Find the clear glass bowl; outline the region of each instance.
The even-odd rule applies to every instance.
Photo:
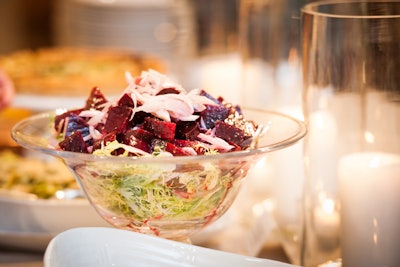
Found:
[[[269,111],[243,109],[245,118],[264,125],[270,125],[268,131],[259,139],[256,147],[249,150],[212,155],[169,157],[153,157],[149,158],[139,157],[98,156],[90,154],[63,151],[55,149],[50,145],[54,140],[53,121],[54,115],[66,111],[43,113],[30,117],[16,124],[12,131],[12,136],[21,146],[61,158],[70,169],[92,205],[105,220],[115,227],[177,240],[188,240],[191,234],[220,218],[232,204],[239,190],[242,181],[252,166],[265,154],[290,146],[303,138],[306,133],[306,127],[303,122],[282,114]]]

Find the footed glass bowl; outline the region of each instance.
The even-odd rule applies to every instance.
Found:
[[[54,115],[64,111],[39,114],[28,118],[15,125],[12,131],[12,136],[21,146],[51,155],[62,159],[72,172],[92,205],[105,220],[115,227],[158,236],[170,239],[185,241],[189,240],[191,234],[220,218],[232,204],[239,190],[242,181],[252,166],[265,154],[290,146],[305,136],[306,130],[304,123],[286,115],[268,111],[243,109],[244,117],[249,120],[253,120],[259,124],[268,125],[268,130],[257,138],[258,142],[249,150],[211,155],[171,157],[130,157],[102,156],[57,150],[51,145],[54,140],[52,127]]]

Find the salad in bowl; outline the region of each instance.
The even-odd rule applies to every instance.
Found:
[[[110,101],[105,97],[99,88],[93,88],[84,106],[73,110],[59,110],[34,116],[20,122],[13,128],[12,136],[22,146],[33,149],[61,158],[73,173],[92,205],[105,220],[116,227],[178,240],[186,240],[190,235],[216,220],[229,208],[238,192],[242,181],[251,167],[265,154],[294,144],[306,134],[306,128],[302,122],[282,114],[268,111],[243,109],[228,102],[222,97],[215,98],[202,89],[187,90],[164,75],[149,69],[136,78],[126,73],[127,86],[120,96]]]

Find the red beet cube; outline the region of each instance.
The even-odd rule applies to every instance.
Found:
[[[132,112],[132,111],[129,107],[125,106],[118,106],[110,108],[106,122],[103,129],[104,133],[107,133],[115,131],[116,133],[120,133],[127,129],[129,125],[129,120],[131,116]]]
[[[128,94],[125,94],[119,99],[118,104],[120,106],[124,106],[133,107],[134,105],[134,103],[132,99]]]
[[[80,131],[76,131],[76,132],[67,137],[62,141],[58,144],[62,150],[74,152],[88,153],[88,149],[86,144]]]
[[[161,139],[169,140],[173,140],[175,136],[176,124],[172,122],[162,121],[158,119],[149,117],[146,117],[143,124],[143,128],[148,131],[152,133],[157,137]]]
[[[200,130],[197,122],[193,122],[189,121],[190,122],[182,121],[178,121],[176,125],[176,129],[175,138],[179,139],[190,140],[195,140],[200,132]]]
[[[191,154],[189,153],[180,147],[177,146],[169,142],[167,142],[165,148],[166,151],[169,152],[175,156],[188,156]]]
[[[229,142],[235,143],[236,144],[240,144],[243,142],[244,138],[245,135],[243,130],[235,126],[229,124],[222,121],[217,121],[215,125],[215,135]]]
[[[94,87],[91,91],[91,92],[86,102],[85,110],[86,109],[95,109],[100,110],[102,107],[107,101],[107,100],[101,91],[98,87]]]
[[[63,124],[64,123],[65,123],[67,118],[72,115],[74,115],[78,116],[83,109],[74,109],[76,110],[71,110],[61,114],[55,116],[54,125],[55,130],[59,132],[60,132],[64,131],[64,127],[68,126]]]
[[[224,106],[218,106],[206,105],[206,109],[201,112],[200,116],[204,123],[206,128],[209,129],[214,128],[216,121],[221,121],[225,120],[228,116],[230,111],[230,109]]]
[[[199,145],[200,144],[198,141],[184,140],[179,139],[175,139],[173,142],[173,144],[179,147],[189,147],[193,148],[198,155],[200,155],[204,154],[206,150],[203,146]]]
[[[137,128],[133,129],[130,129],[123,133],[122,142],[126,144],[129,144],[132,138],[141,140],[145,142],[150,143],[151,141],[155,136],[150,132],[142,128]]]

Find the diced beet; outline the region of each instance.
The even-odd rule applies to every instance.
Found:
[[[86,109],[93,109],[100,110],[102,107],[107,101],[107,100],[101,91],[98,87],[94,87],[91,91],[91,92],[86,102],[85,110]]]
[[[65,137],[67,137],[78,131],[81,132],[82,136],[86,136],[89,135],[89,128],[87,122],[81,117],[75,114],[72,113],[66,118],[67,122],[65,133]]]
[[[143,124],[143,128],[148,131],[152,133],[157,137],[161,139],[169,140],[173,140],[175,136],[175,134],[176,124],[172,122],[162,121],[158,119],[149,117],[146,117]]]
[[[150,145],[151,141],[154,136],[150,133],[142,129],[131,129],[133,130],[128,130],[125,132],[121,134],[121,138],[120,139],[122,143],[135,147],[147,152],[150,152]]]
[[[220,106],[206,105],[206,109],[203,110],[200,114],[200,116],[204,123],[206,128],[209,129],[214,128],[215,124],[215,122],[219,120],[221,121],[225,120],[228,116],[230,112],[230,109],[224,106]]]
[[[142,140],[138,139],[136,139],[133,144],[130,144],[133,146],[146,152],[150,153],[151,151],[151,149],[150,144]]]
[[[122,142],[126,144],[129,144],[131,139],[133,138],[138,139],[144,141],[142,142],[150,143],[151,141],[155,136],[150,132],[141,128],[134,128],[136,129],[132,129],[128,130],[122,134]]]
[[[157,93],[157,95],[170,94],[179,94],[179,91],[174,87],[170,87],[168,88],[164,88]]]
[[[244,138],[244,131],[238,127],[234,126],[222,121],[217,121],[215,124],[215,135],[229,142],[236,143],[234,144],[239,144],[243,142]]]
[[[200,95],[204,96],[208,98],[217,104],[219,105],[223,104],[220,101],[208,93],[204,90],[201,90]]]
[[[243,113],[240,106],[237,105],[232,107],[235,112],[239,115],[243,115]]]
[[[218,102],[220,103],[224,103],[224,101],[225,101],[223,97],[219,96],[217,99]]]
[[[135,112],[135,113],[131,122],[131,126],[134,127],[132,126],[138,125],[143,123],[145,118],[150,116],[151,117],[153,116],[148,113],[141,111],[138,112]]]
[[[200,130],[197,122],[191,122],[193,121],[188,122],[184,121],[180,121],[176,123],[175,139],[191,140],[195,140],[200,132]]]
[[[86,144],[80,131],[76,131],[76,132],[69,136],[59,143],[60,148],[63,150],[67,151],[84,153],[88,153],[88,149]]]
[[[206,149],[202,146],[201,147],[200,142],[196,141],[187,140],[175,139],[173,142],[173,144],[179,147],[189,147],[193,148],[198,155],[201,155],[205,153]]]
[[[170,188],[178,188],[182,190],[184,190],[187,188],[180,182],[179,178],[172,178],[165,182],[165,185]]]
[[[109,109],[108,116],[104,126],[103,133],[107,133],[115,131],[116,133],[120,133],[127,129],[129,125],[129,120],[131,116],[132,112],[132,111],[129,107],[125,106],[116,106]]]
[[[239,151],[244,149],[248,147],[246,146],[247,147],[243,147],[242,144],[244,143],[240,144],[241,145],[231,142],[228,143],[233,146],[235,147],[233,148],[230,150],[229,150],[230,152],[235,151]]]
[[[191,155],[191,154],[180,147],[173,144],[169,142],[166,142],[165,149],[168,152],[175,156],[187,156]]]
[[[134,107],[134,103],[132,99],[128,94],[125,94],[119,99],[118,104],[120,106]]]
[[[80,112],[84,109],[82,108],[83,109],[78,109],[70,110],[61,114],[55,116],[54,125],[55,130],[58,132],[63,132],[64,130],[65,124],[64,126],[65,119],[71,115],[72,114],[76,115],[80,114]]]

